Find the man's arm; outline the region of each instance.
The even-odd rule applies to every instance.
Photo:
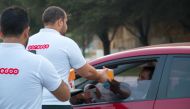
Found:
[[[39,69],[40,67],[40,74],[42,85],[46,88],[58,99],[62,101],[66,101],[69,100],[70,96],[70,91],[68,86],[67,85],[61,78],[57,72],[55,68],[47,59],[43,58],[41,58],[41,63]]]
[[[75,42],[71,39],[66,39],[68,40],[67,43],[69,45],[66,50],[63,49],[67,54],[69,58],[69,62],[72,67],[73,68],[74,68],[79,75],[87,79],[92,80],[96,80],[100,82],[102,82],[106,81],[108,77],[106,75],[107,70],[105,69],[101,71],[97,72],[96,69],[87,63],[86,62],[86,61],[79,47],[76,42]],[[65,46],[64,44],[63,46]]]
[[[118,98],[124,99],[128,98],[131,94],[131,92],[128,86],[124,85],[120,85],[124,83],[121,83],[115,80],[113,80],[109,82],[110,84],[110,89],[113,93],[118,95],[120,97]]]
[[[95,68],[89,64],[87,62],[85,65],[78,69],[76,69],[77,74],[78,74],[83,77],[89,80],[95,80],[100,82],[104,82],[108,80],[107,74],[105,73],[109,70],[106,68],[105,68],[97,72]]]
[[[51,92],[55,97],[61,101],[65,101],[69,100],[70,96],[70,93],[68,85],[64,82],[62,81],[60,85],[55,91],[51,91]]]

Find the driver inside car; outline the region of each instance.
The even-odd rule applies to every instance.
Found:
[[[90,103],[103,102],[119,100],[128,98],[130,95],[129,85],[122,82],[119,82],[113,79],[114,80],[109,81],[108,84],[109,82],[109,87],[105,87],[104,84],[100,83],[99,83],[96,85],[91,84],[87,84],[84,88],[84,92],[76,95],[77,96],[73,96],[70,100],[72,104],[75,104]]]
[[[143,67],[139,74],[139,77],[138,77],[136,86],[130,86],[131,94],[131,96],[126,99],[131,100],[145,99],[147,92],[148,92],[152,77],[155,67],[153,66],[146,66],[144,67]]]

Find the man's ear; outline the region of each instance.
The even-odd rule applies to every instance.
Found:
[[[58,21],[57,19],[58,25],[62,27],[63,23],[63,19],[61,17]]]
[[[24,38],[28,38],[29,36],[30,27],[26,27],[28,28],[25,28],[23,32]]]

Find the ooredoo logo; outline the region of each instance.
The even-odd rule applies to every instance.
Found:
[[[30,45],[28,46],[28,50],[34,50],[41,49],[45,49],[49,48],[49,44],[43,44],[41,45]]]
[[[15,75],[19,74],[19,69],[15,68],[0,68],[0,74],[11,74]]]

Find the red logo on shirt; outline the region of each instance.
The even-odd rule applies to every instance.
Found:
[[[19,74],[19,69],[15,68],[0,68],[0,74],[12,74],[16,75]]]
[[[41,49],[45,49],[49,48],[49,44],[44,44],[42,45],[30,45],[28,46],[28,50],[34,50]]]

